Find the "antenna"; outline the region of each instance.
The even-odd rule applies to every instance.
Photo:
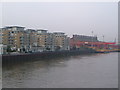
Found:
[[[104,35],[102,36],[103,38],[103,43],[104,41]]]
[[[115,44],[116,42],[116,37],[114,40]]]
[[[91,32],[92,34],[92,48],[93,46],[93,40],[94,36],[93,35],[93,31]]]

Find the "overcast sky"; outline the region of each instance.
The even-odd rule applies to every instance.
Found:
[[[117,2],[100,2],[78,2],[72,3],[74,2],[59,2],[57,3],[53,2],[47,3],[37,2],[35,3],[25,2],[23,3],[2,3],[2,27],[12,25],[17,25],[27,27],[25,28],[40,29],[38,28],[48,29],[49,32],[60,31],[64,32],[69,36],[71,37],[73,34],[92,35],[92,30],[94,33],[94,35],[97,35],[99,39],[99,40],[103,40],[102,36],[104,35],[105,37],[105,41],[114,41],[115,38],[118,38],[118,7]]]

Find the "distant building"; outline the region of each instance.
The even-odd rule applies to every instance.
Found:
[[[66,50],[70,50],[70,38],[65,35],[65,33],[60,32],[50,33],[46,31],[48,30],[43,29],[39,29],[35,30],[31,29],[26,29],[25,31],[25,27],[15,26],[10,26],[2,28],[0,30],[0,44],[6,45],[8,50],[9,50],[10,53],[11,51],[18,52],[34,52],[51,51],[55,51]]]
[[[36,52],[37,50],[37,34],[36,30],[31,29],[27,29],[26,31],[25,29],[25,36],[26,34],[25,39],[25,46],[26,52],[32,51]]]
[[[92,36],[78,35],[73,35],[73,36],[70,40],[70,48],[73,49],[79,49],[81,47],[85,47],[86,45],[91,46],[93,46],[94,43],[99,42],[97,37],[96,36]]]
[[[54,45],[55,45],[55,41],[54,34],[53,33],[49,33],[47,34],[46,43],[46,50],[49,51],[54,51],[55,50]]]
[[[37,45],[39,49],[39,51],[46,51],[46,47],[47,48],[46,46],[48,33],[47,34],[47,30],[39,29],[37,31]]]
[[[80,41],[93,42],[97,42],[98,40],[96,36],[91,36],[79,35],[73,35],[72,39],[76,41]]]
[[[54,41],[55,45],[54,43],[55,49],[56,50],[69,50],[69,37],[66,37],[68,36],[64,34],[66,33],[58,32],[54,32],[53,35],[54,33],[54,37],[55,43]]]
[[[6,27],[2,28],[2,44],[5,45],[10,46],[12,50],[17,50],[15,51],[23,52],[25,48],[25,41],[26,43],[25,38],[26,35],[25,34],[24,27],[14,26],[9,26],[11,27]]]
[[[47,30],[37,30],[37,44],[41,52],[42,51],[48,51],[63,50],[69,50],[69,38],[67,37],[68,36],[63,33],[58,32],[52,33],[48,33]]]

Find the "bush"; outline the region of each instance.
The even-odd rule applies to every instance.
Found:
[[[7,46],[7,52],[12,52],[12,51],[10,46]]]

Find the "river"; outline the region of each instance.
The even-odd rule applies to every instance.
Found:
[[[62,57],[55,58],[49,59],[37,60],[20,64],[8,66],[5,66],[3,69],[2,77],[3,83],[3,88],[117,88],[118,86],[118,53],[114,52],[115,53],[96,54],[88,54],[72,56]]]

